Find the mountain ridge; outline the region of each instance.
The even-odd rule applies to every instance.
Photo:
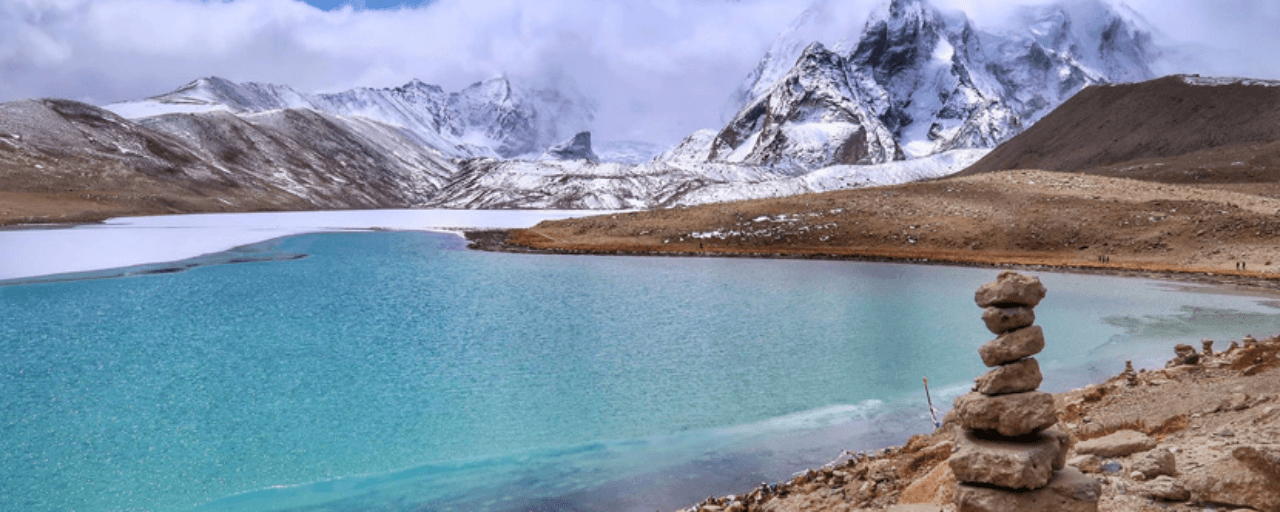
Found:
[[[448,158],[487,156],[512,157],[539,153],[562,138],[588,128],[594,117],[594,104],[579,95],[551,89],[522,90],[501,76],[475,83],[459,91],[450,93],[437,86],[415,79],[401,86],[381,89],[359,88],[333,93],[301,93],[286,85],[249,82],[238,83],[218,77],[206,77],[191,82],[171,92],[142,100],[113,103],[104,107],[126,117],[136,119],[171,113],[200,114],[224,109],[237,115],[289,108],[305,108],[337,115],[362,117],[405,130]]]

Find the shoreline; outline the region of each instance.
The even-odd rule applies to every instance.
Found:
[[[531,254],[647,257],[722,258],[747,258],[850,261],[1018,270],[1039,271],[1138,278],[1184,283],[1237,287],[1280,294],[1280,275],[1257,272],[1209,270],[1205,269],[1168,267],[1160,268],[1131,268],[1120,263],[1109,265],[1072,265],[1030,262],[993,262],[991,257],[975,257],[968,260],[956,258],[930,258],[907,255],[869,254],[853,251],[843,254],[818,251],[809,252],[797,251],[787,252],[723,251],[705,250],[662,251],[544,248],[536,248],[511,242],[510,237],[515,230],[464,230],[469,249],[483,251]]]
[[[1120,373],[1103,381],[1053,395],[1058,421],[1053,428],[1069,438],[1066,466],[1099,483],[1097,510],[1134,512],[1154,510],[1189,512],[1213,509],[1280,510],[1280,445],[1275,444],[1280,422],[1280,336],[1257,341],[1247,340],[1220,353],[1206,349],[1196,362],[1169,361],[1164,368]],[[825,465],[804,471],[787,480],[743,490],[741,494],[708,498],[679,512],[800,512],[814,510],[925,512],[956,512],[955,497],[957,480],[948,463],[960,428],[956,417],[949,413],[934,432],[913,436],[903,444],[867,452],[845,453]],[[1116,452],[1083,452],[1082,442],[1102,443],[1117,433],[1141,437],[1151,444]],[[1165,452],[1168,463],[1151,463]]]

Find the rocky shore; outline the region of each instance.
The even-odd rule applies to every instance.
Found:
[[[770,512],[892,510],[900,512],[1040,510],[1185,511],[1210,509],[1280,511],[1280,338],[1230,340],[1226,350],[1215,351],[1213,340],[1200,340],[1201,349],[1179,343],[1165,368],[1135,371],[1132,366],[1106,382],[1055,395],[1035,391],[1042,377],[1033,357],[1045,344],[1044,334],[1034,323],[1033,309],[1045,292],[1037,280],[1006,271],[975,294],[985,321],[997,338],[981,348],[980,355],[992,371],[975,379],[974,392],[960,397],[934,433],[912,437],[904,446],[845,456],[783,482],[762,484],[739,495],[708,498],[686,512]]]

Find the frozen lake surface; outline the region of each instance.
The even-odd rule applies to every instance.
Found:
[[[361,210],[353,211],[280,212],[222,214],[201,214],[116,218],[100,223],[50,229],[38,226],[20,229],[0,229],[0,280],[116,268],[156,262],[176,261],[279,237],[314,232],[379,229],[453,231],[474,228],[528,228],[544,220],[612,213],[608,211],[529,210]]]

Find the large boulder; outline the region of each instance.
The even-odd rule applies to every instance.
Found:
[[[984,284],[975,293],[975,301],[979,307],[986,308],[994,306],[1001,307],[1034,307],[1045,297],[1046,290],[1037,277],[1026,276],[1012,271],[1003,271],[997,277],[996,281]]]
[[[1031,326],[1002,334],[994,340],[990,341],[979,348],[979,354],[986,366],[991,367],[1013,362],[1039,353],[1044,347],[1044,338],[1042,329],[1038,326]]]
[[[1028,392],[989,396],[974,392],[958,397],[954,403],[954,410],[962,428],[973,430],[994,430],[1005,436],[1020,436],[1035,433],[1053,425],[1058,421],[1052,395],[1036,391]]]
[[[975,379],[974,391],[987,395],[997,395],[1033,391],[1037,389],[1043,378],[1037,360],[1033,358],[1026,358],[1013,363],[1002,365]]]
[[[1270,477],[1280,483],[1280,445],[1252,445],[1236,447],[1232,452],[1232,457],[1242,462],[1253,470]]]
[[[956,503],[960,512],[1054,511],[1059,512],[1097,512],[1099,499],[1101,494],[1101,482],[1086,476],[1073,468],[1066,468],[1056,472],[1049,485],[1041,489],[1027,492],[1008,492],[994,488],[964,484],[956,485]]]
[[[1038,489],[1047,486],[1055,470],[1064,468],[1068,439],[1065,434],[1057,431],[1046,431],[1014,441],[996,437],[985,437],[973,432],[966,431],[957,437],[954,452],[947,462],[958,481],[991,485],[1009,489]]]
[[[1143,433],[1131,430],[1121,430],[1105,436],[1080,442],[1075,447],[1077,454],[1091,454],[1106,458],[1121,457],[1135,453],[1150,450],[1156,447],[1156,441]]]
[[[1249,508],[1265,511],[1280,511],[1280,481],[1267,471],[1259,471],[1256,466],[1258,461],[1251,456],[1253,452],[1238,449],[1233,451],[1232,456],[1221,459],[1185,476],[1183,480],[1183,485],[1189,493],[1193,501],[1204,503],[1217,503]]]

